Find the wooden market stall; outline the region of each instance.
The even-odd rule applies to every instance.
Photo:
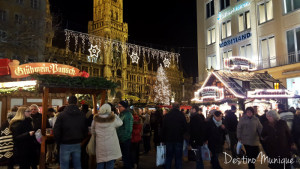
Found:
[[[46,155],[46,145],[45,143],[47,139],[51,139],[51,136],[46,136],[46,123],[47,117],[46,113],[48,109],[49,93],[69,93],[69,95],[80,94],[91,94],[92,96],[94,110],[93,108],[93,114],[97,114],[97,96],[101,94],[100,106],[104,104],[107,94],[107,90],[114,90],[117,86],[116,84],[103,78],[99,78],[93,77],[89,78],[77,77],[58,76],[48,75],[33,75],[32,77],[37,80],[37,90],[42,93],[43,100],[42,105],[43,109],[42,118],[42,125],[41,129],[42,133],[42,138],[40,158],[40,169],[46,169],[45,163]]]

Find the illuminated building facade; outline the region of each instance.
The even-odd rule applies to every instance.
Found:
[[[258,72],[263,72],[268,71],[275,79],[279,79],[287,89],[294,91],[298,94],[300,93],[300,61],[299,53],[300,45],[300,1],[296,0],[197,0],[198,35],[198,49],[199,71],[199,80],[203,81],[207,75],[205,69],[209,69],[212,67],[216,70],[221,70],[225,68],[224,64],[226,59],[237,56],[246,58],[254,63]],[[290,106],[299,106],[296,99],[288,101]]]
[[[159,66],[156,60],[149,61],[147,57],[140,54],[138,63],[133,63],[131,58],[127,52],[123,52],[122,49],[116,50],[116,48],[105,49],[101,45],[99,55],[100,59],[96,62],[88,62],[86,52],[82,52],[80,47],[78,52],[72,52],[54,47],[47,49],[47,58],[48,60],[71,65],[87,72],[92,76],[98,76],[105,77],[119,84],[120,87],[117,89],[115,97],[108,97],[109,101],[114,102],[123,99],[131,100],[135,103],[150,103],[154,101],[154,96],[153,89],[156,79],[156,71]],[[128,40],[128,24],[123,22],[123,0],[108,0],[102,1],[94,0],[93,13],[93,21],[88,22],[88,34],[118,41],[126,44]],[[182,101],[191,99],[184,99],[183,96],[184,85],[191,81],[184,82],[183,72],[179,68],[178,64],[175,60],[171,60],[170,67],[165,69],[171,86],[171,91],[175,93],[174,95],[175,101],[181,102]],[[87,47],[86,45],[85,51],[87,51]],[[190,94],[190,98],[194,97]],[[190,90],[186,88],[185,90]]]
[[[12,0],[8,1],[4,0],[5,1],[0,1],[0,58],[18,59],[21,63],[28,62],[44,61],[44,54],[45,46],[51,46],[52,42],[52,38],[54,34],[52,30],[52,18],[50,14],[50,5],[48,0]]]

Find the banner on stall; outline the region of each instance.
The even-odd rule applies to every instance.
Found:
[[[74,67],[67,65],[60,64],[54,63],[46,63],[42,62],[30,63],[19,65],[19,61],[15,60],[12,61],[14,62],[10,62],[9,65],[10,70],[12,79],[13,78],[23,78],[27,77],[32,74],[38,73],[41,74],[60,75],[65,75],[73,77],[79,75],[80,70]]]

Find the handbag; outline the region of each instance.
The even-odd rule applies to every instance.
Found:
[[[210,151],[207,145],[208,144],[206,144],[202,146],[201,149],[201,153],[202,159],[206,161],[210,161],[211,159],[210,155]]]
[[[86,147],[86,150],[87,154],[92,155],[96,155],[96,149],[95,136],[96,135],[92,134],[90,139]]]
[[[160,166],[165,164],[166,156],[166,146],[161,144],[158,146],[157,147],[156,162],[156,166]]]
[[[198,149],[192,149],[188,150],[188,160],[191,161],[198,161],[202,160],[201,155],[202,154],[200,154]]]

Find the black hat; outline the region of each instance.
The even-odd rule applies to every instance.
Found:
[[[120,104],[125,108],[129,107],[128,106],[128,103],[125,101],[120,101],[119,104]]]
[[[235,105],[231,105],[231,110],[235,111],[237,109]]]

